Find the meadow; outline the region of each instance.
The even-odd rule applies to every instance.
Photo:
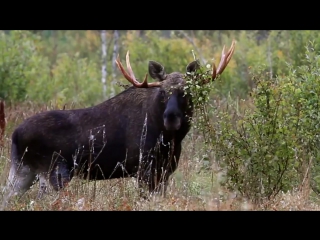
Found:
[[[45,110],[91,106],[110,98],[123,90],[122,84],[128,84],[113,63],[118,53],[123,59],[126,51],[130,50],[131,65],[137,76],[144,76],[149,59],[163,63],[168,72],[175,71],[184,72],[186,64],[195,57],[200,59],[202,65],[219,61],[223,45],[229,46],[234,38],[237,42],[234,56],[220,79],[201,89],[194,88],[194,101],[199,104],[194,120],[193,127],[183,142],[182,154],[178,168],[172,176],[166,197],[154,196],[149,200],[140,199],[135,179],[120,179],[91,182],[74,178],[65,190],[59,193],[51,191],[41,200],[36,199],[39,186],[37,182],[21,199],[13,199],[4,210],[79,210],[88,211],[111,210],[129,211],[150,210],[160,211],[167,210],[270,210],[274,211],[289,210],[319,210],[319,136],[318,132],[320,120],[318,105],[320,96],[319,71],[320,31],[206,31],[160,31],[106,31],[106,64],[107,70],[105,90],[103,86],[101,70],[102,65],[101,36],[100,31],[59,31],[43,30],[38,32],[22,31],[0,31],[0,99],[5,100],[6,127],[0,154],[0,185],[3,190],[9,170],[11,135],[15,127],[28,117]],[[3,197],[0,193],[0,203]]]

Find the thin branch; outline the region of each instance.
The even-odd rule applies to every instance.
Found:
[[[200,50],[196,45],[191,37],[190,37],[182,30],[178,30],[192,45],[194,48],[198,53],[200,57],[200,59],[204,65],[207,62],[203,56]]]

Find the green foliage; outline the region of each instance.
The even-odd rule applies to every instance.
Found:
[[[223,97],[227,97],[229,94],[233,96],[238,96],[242,98],[247,98],[248,93],[253,86],[252,82],[249,75],[249,69],[254,66],[263,64],[268,65],[267,56],[267,52],[266,45],[262,44],[258,45],[255,37],[256,33],[254,31],[250,32],[246,31],[239,31],[237,38],[236,36],[237,42],[234,54],[228,66],[225,70],[221,77],[221,82],[215,85],[215,90],[214,92],[215,96]],[[218,63],[218,59],[220,60],[222,45],[219,45],[220,49],[217,49],[216,60],[216,66]],[[223,42],[227,48],[231,44],[226,44],[232,40],[224,35]]]
[[[0,98],[15,101],[22,101],[25,99],[27,92],[27,87],[30,82],[35,80],[40,76],[44,75],[44,71],[46,67],[46,59],[40,54],[39,49],[42,46],[39,42],[39,37],[26,31],[11,31],[8,35],[0,31]]]
[[[237,190],[252,200],[260,200],[265,198],[269,199],[281,190],[286,191],[290,189],[294,174],[288,171],[288,166],[294,165],[294,144],[291,140],[290,131],[289,132],[291,122],[283,116],[288,109],[282,96],[280,87],[272,80],[267,77],[262,75],[257,75],[257,87],[252,94],[256,108],[251,111],[247,111],[242,118],[239,115],[235,125],[229,114],[221,115],[221,132],[217,147],[217,151],[227,170],[227,182],[225,183],[229,188]]]
[[[297,67],[302,65],[305,58],[305,47],[307,44],[310,48],[310,40],[314,41],[315,45],[314,46],[316,51],[320,51],[320,35],[319,31],[311,30],[300,30],[288,31],[279,30],[275,31],[271,31],[269,38],[273,54],[273,58],[274,64],[272,66],[276,68],[276,72],[281,70],[284,66],[285,62],[287,62],[293,65],[293,67]],[[287,71],[284,73],[288,73]]]
[[[74,55],[76,56],[71,57],[66,54],[62,54],[58,56],[56,65],[52,68],[52,78],[51,83],[53,87],[47,92],[47,97],[45,100],[55,99],[59,105],[63,105],[66,101],[70,101],[79,103],[92,105],[98,102],[102,97],[100,74],[98,70],[98,66],[93,62],[85,58],[80,58],[78,53]],[[41,83],[39,83],[39,88],[34,91],[34,95],[41,91]]]
[[[56,60],[54,64],[50,64],[50,62],[45,54],[47,50],[40,36],[35,35],[27,31],[10,31],[9,35],[1,31],[0,40],[0,97],[8,101],[17,102],[28,100],[42,102],[47,102],[52,101],[56,103],[57,107],[62,108],[65,103],[72,102],[87,105],[91,105],[95,104],[102,99],[102,87],[100,77],[101,69],[96,62],[80,56],[78,52],[72,54],[62,53],[56,56]]]
[[[209,98],[225,98],[229,95],[247,98],[248,92],[256,86],[248,71],[258,65],[263,67],[262,72],[271,72],[273,77],[289,75],[286,63],[290,63],[295,68],[301,65],[304,57],[304,47],[311,38],[316,44],[320,42],[319,32],[310,30],[281,31],[277,30],[265,31],[263,38],[259,37],[262,31],[215,31],[195,30],[185,31],[187,37],[179,31],[171,31],[169,35],[160,30],[154,31],[127,31],[119,30],[120,35],[118,48],[121,60],[125,57],[126,51],[130,51],[131,64],[138,79],[142,79],[147,71],[148,60],[155,60],[164,65],[167,72],[177,71],[185,72],[185,67],[192,59],[191,51],[195,51],[196,56],[204,60],[203,65],[219,62],[223,45],[229,46],[233,39],[237,39],[237,46],[233,57],[228,67],[221,77],[221,81],[216,82]],[[95,77],[92,69],[90,79],[94,78],[94,86],[101,77],[101,41],[99,31],[90,30],[82,31],[62,31],[44,30],[42,31],[5,31],[1,31],[0,42],[0,97],[14,101],[32,100],[41,102],[54,101],[57,96],[65,101],[90,101],[86,104],[90,104],[102,97],[100,93],[95,97],[79,97],[71,96],[73,91],[77,94],[78,90],[69,90],[74,87],[66,83],[75,81],[59,80],[59,92],[67,88],[69,92],[66,97],[64,92],[58,95],[52,70],[60,65],[59,71],[63,71],[60,61],[66,61],[65,58],[70,58],[70,62],[83,59],[90,69],[95,65]],[[114,48],[113,31],[107,31],[107,89],[112,96],[122,90],[114,86],[114,82],[127,83],[113,62],[117,53]],[[87,91],[91,91],[96,87],[91,86]],[[82,94],[86,94],[85,88]],[[77,80],[81,82],[85,80]]]
[[[310,178],[313,191],[320,193],[320,157],[319,152],[320,140],[318,132],[320,127],[320,86],[319,82],[320,70],[320,55],[315,42],[309,42],[306,46],[304,58],[299,61],[301,65],[296,67],[293,63],[287,63],[280,76],[272,77],[267,70],[268,66],[262,61],[252,69],[253,82],[255,86],[251,92],[253,106],[240,110],[238,101],[228,97],[226,107],[217,108],[210,104],[210,93],[216,91],[214,83],[200,84],[206,82],[211,76],[212,72],[203,66],[195,73],[187,73],[187,93],[192,96],[195,107],[194,127],[202,131],[209,148],[214,151],[221,167],[225,169],[225,177],[221,183],[231,190],[236,190],[249,199],[258,203],[272,199],[280,192],[286,192],[299,188]],[[222,82],[216,81],[215,84]]]
[[[265,66],[260,67],[254,74],[254,80],[257,87],[252,92],[255,108],[247,111],[242,115],[235,116],[236,118],[222,111],[217,113],[221,120],[214,125],[218,132],[217,141],[213,141],[221,162],[227,169],[225,185],[229,188],[238,191],[253,201],[257,202],[274,197],[281,191],[285,192],[299,187],[308,175],[308,169],[312,169],[312,177],[320,176],[318,151],[319,139],[318,131],[319,127],[319,97],[320,93],[319,76],[319,55],[314,52],[314,48],[307,48],[304,65],[296,68],[288,64],[289,75],[272,79],[263,70]],[[316,190],[318,183],[314,182],[313,186]]]
[[[185,76],[186,82],[184,89],[186,94],[191,96],[194,108],[194,116],[192,120],[193,122],[193,128],[200,130],[205,137],[210,133],[211,128],[208,113],[207,107],[210,100],[210,94],[212,90],[212,67],[209,63],[205,67],[198,62],[200,67],[197,71],[193,72],[187,72]],[[218,77],[216,80],[220,78]]]
[[[161,37],[159,31],[146,31],[145,35],[143,38],[136,36],[135,31],[128,31],[126,35],[127,36],[123,36],[124,41],[123,42],[123,51],[120,51],[120,58],[123,59],[127,51],[128,49],[130,52],[130,59],[131,65],[137,77],[141,79],[146,73],[149,60],[153,60],[158,62],[162,64],[167,72],[173,72],[175,71],[185,73],[187,64],[194,59],[190,59],[192,48],[186,41],[185,39],[180,39],[175,37],[169,38],[171,39]]]

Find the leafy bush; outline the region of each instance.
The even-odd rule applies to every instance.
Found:
[[[0,98],[14,102],[20,102],[28,100],[47,103],[52,100],[61,108],[66,102],[74,102],[86,105],[92,105],[102,100],[102,87],[100,77],[101,71],[96,62],[83,58],[79,57],[79,52],[72,55],[65,53],[59,54],[56,59],[55,64],[51,65],[49,60],[45,55],[44,45],[41,37],[34,34],[28,31],[10,31],[10,34],[0,33]]]
[[[51,87],[45,91],[46,96],[42,98],[46,101],[54,98],[58,105],[62,105],[68,101],[76,102],[76,103],[92,105],[96,103],[102,99],[102,92],[100,76],[100,72],[97,65],[93,62],[85,58],[81,58],[76,54],[75,56],[71,57],[66,54],[60,54],[55,65],[52,70]],[[43,90],[41,86],[46,83],[38,82],[38,87],[34,87],[33,95],[34,97]]]
[[[298,187],[309,177],[309,169],[312,169],[312,177],[319,177],[319,158],[318,149],[320,140],[318,131],[320,122],[319,107],[320,86],[319,81],[319,62],[320,56],[315,52],[313,47],[308,47],[302,66],[295,68],[288,64],[288,75],[270,79],[270,75],[262,70],[265,66],[254,72],[254,81],[257,87],[252,91],[252,96],[255,107],[240,114],[231,115],[222,110],[215,113],[219,116],[219,121],[213,124],[217,134],[211,138],[219,157],[219,161],[226,167],[226,179],[224,183],[228,188],[238,191],[255,202],[271,199],[281,191],[287,191]],[[318,184],[314,179],[313,186],[316,190]],[[232,104],[228,107],[236,107]]]
[[[41,44],[39,42],[40,38],[27,31],[11,31],[8,35],[0,31],[0,98],[7,100],[17,101],[21,101],[25,100],[27,93],[27,87],[29,83],[35,81],[40,77],[45,76],[45,71],[47,71],[46,65],[47,61],[40,53]]]
[[[240,110],[238,101],[228,97],[226,107],[216,107],[209,102],[214,84],[221,83],[219,79],[203,86],[200,82],[210,77],[211,71],[202,66],[196,73],[187,73],[187,92],[192,95],[195,106],[194,128],[202,130],[209,148],[214,151],[221,167],[225,169],[226,175],[221,183],[231,190],[235,190],[251,200],[257,203],[272,199],[280,192],[287,192],[298,188],[310,182],[314,191],[319,193],[320,175],[320,157],[319,153],[320,139],[318,131],[320,127],[320,86],[319,82],[320,70],[320,54],[315,43],[310,42],[306,45],[305,58],[300,60],[301,66],[296,67],[289,62],[284,70],[287,74],[271,78],[268,68],[263,62],[259,65],[253,68],[251,73],[253,81],[256,87],[251,91],[252,106],[248,104],[244,110]]]

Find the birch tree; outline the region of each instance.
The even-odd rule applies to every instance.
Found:
[[[106,87],[107,70],[107,64],[106,60],[107,56],[107,51],[106,34],[106,30],[101,30],[101,34],[102,48],[102,78],[103,92],[103,96],[105,100],[106,98],[106,93],[107,85]]]
[[[112,83],[114,84],[116,81],[116,71],[117,69],[116,64],[115,62],[118,54],[118,50],[119,48],[118,43],[119,35],[118,30],[114,30],[113,38],[114,40],[113,52],[112,61],[112,79],[113,77]]]
[[[272,61],[271,50],[270,42],[270,38],[268,38],[267,41],[267,57],[269,65],[270,71],[270,79],[272,79],[273,75]]]

